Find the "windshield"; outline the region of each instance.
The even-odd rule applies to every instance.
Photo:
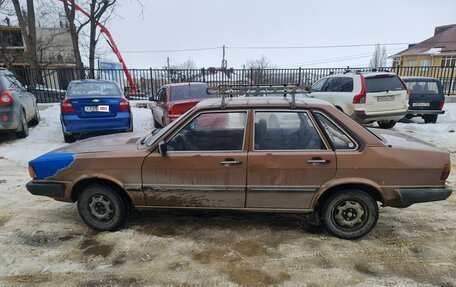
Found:
[[[439,94],[439,88],[437,82],[431,81],[407,81],[406,84],[407,85],[409,89],[411,94],[431,94],[435,95]]]
[[[171,101],[184,100],[192,99],[211,98],[215,97],[215,96],[207,94],[207,86],[205,85],[181,85],[179,86],[175,86],[171,87],[170,98]]]
[[[80,82],[78,83],[72,83],[68,88],[67,95],[68,97],[89,96],[102,96],[119,97],[123,96],[121,92],[116,83],[108,82]]]
[[[397,76],[393,75],[388,75],[384,76],[378,76],[369,78],[365,78],[365,81],[367,92],[368,93],[374,92],[391,91],[405,90],[405,88],[401,81]]]

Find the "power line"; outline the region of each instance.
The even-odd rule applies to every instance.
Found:
[[[186,52],[201,51],[214,50],[218,49],[222,49],[224,47],[207,47],[205,48],[196,48],[180,49],[160,50],[136,50],[138,51],[130,50],[132,51],[125,50],[119,52],[123,53],[163,53],[182,52]]]
[[[357,47],[368,47],[375,46],[379,44],[381,46],[393,46],[404,45],[408,45],[411,43],[407,43],[403,42],[405,43],[387,43],[365,44],[356,44],[334,45],[325,45],[303,46],[244,46],[228,47],[226,48],[235,49],[242,49],[246,50],[250,49],[254,50],[255,49],[306,49],[327,48],[336,48]],[[452,42],[456,42],[456,41],[452,41]]]

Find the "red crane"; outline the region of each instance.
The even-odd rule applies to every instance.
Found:
[[[100,28],[100,32],[104,34],[108,38],[108,42],[118,59],[122,66],[122,68],[126,76],[128,82],[130,86],[132,94],[137,94],[138,92],[136,88],[136,86],[120,53],[111,34],[107,28],[101,23],[97,21],[96,25]],[[76,4],[75,4],[73,0],[57,0],[63,3],[64,2],[71,4],[75,9],[90,19],[90,14],[86,12],[86,11]]]

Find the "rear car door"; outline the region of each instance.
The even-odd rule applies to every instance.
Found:
[[[241,208],[245,206],[245,196],[247,165],[247,149],[246,140],[247,110],[237,110],[235,111],[202,112],[180,126],[166,141],[168,151],[166,155],[162,155],[156,150],[146,157],[142,168],[143,188],[147,205],[152,206],[206,207]]]
[[[336,173],[336,155],[329,147],[315,123],[309,111],[304,110],[294,111],[255,110],[254,119],[253,145],[248,157],[247,192],[247,198],[246,207],[257,208],[274,208],[303,209],[310,208],[312,199],[318,188],[323,184],[334,177]]]
[[[22,85],[12,73],[8,73],[5,77],[7,81],[9,86],[8,88],[12,93],[14,99],[19,100],[19,101],[24,108],[25,110],[26,116],[28,120],[32,118],[33,117],[35,113],[33,104],[32,99],[26,92],[24,87]]]
[[[157,92],[157,95],[156,102],[154,102],[152,107],[153,115],[156,121],[162,124],[162,126],[166,126],[164,119],[164,107],[166,100],[166,89],[167,88],[163,87]]]

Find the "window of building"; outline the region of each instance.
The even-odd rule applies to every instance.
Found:
[[[442,56],[441,63],[441,67],[444,68],[454,67],[456,63],[456,56]]]
[[[430,59],[422,59],[420,65],[422,67],[426,67],[430,66]]]
[[[408,59],[407,62],[407,67],[412,68],[410,67],[414,67],[415,63],[415,60],[413,59]]]

